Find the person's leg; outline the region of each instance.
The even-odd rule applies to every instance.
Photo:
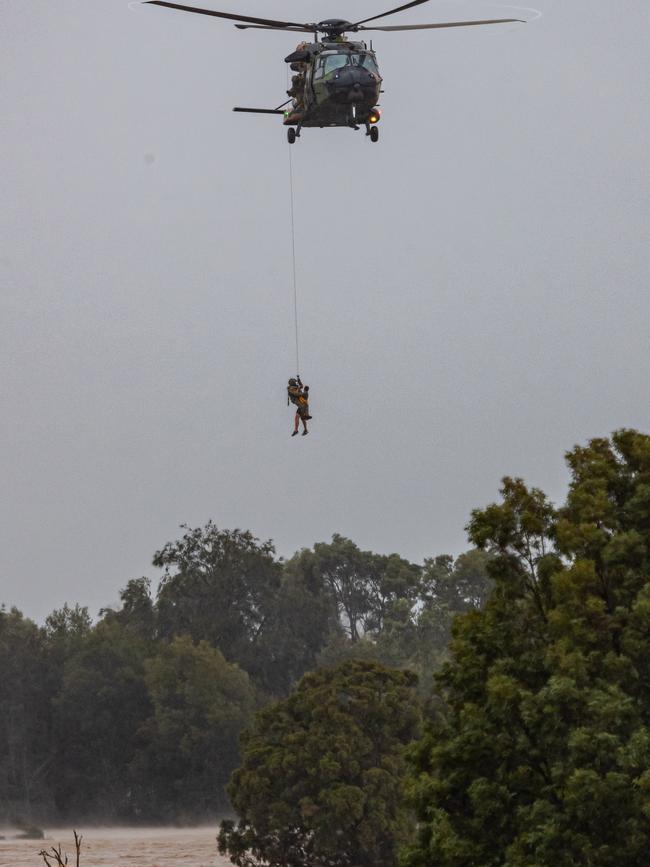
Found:
[[[298,412],[295,413],[294,424],[294,430],[292,434],[292,436],[294,436],[298,434],[300,416]]]

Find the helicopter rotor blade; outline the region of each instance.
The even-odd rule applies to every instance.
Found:
[[[429,0],[410,0],[412,1],[381,14],[380,14],[364,19],[354,23],[353,27],[384,17],[397,13],[424,3],[429,2]]]
[[[267,25],[270,29],[299,28],[303,28],[307,26],[302,23],[279,21],[249,16],[220,12],[202,8],[167,2],[164,0],[145,0],[145,5],[156,5],[177,10],[243,22],[248,22],[252,24]]]
[[[357,30],[364,31],[401,31],[427,29],[433,29],[457,27],[484,25],[507,23],[526,23],[526,21],[519,19],[495,19],[491,20],[481,20],[427,24],[411,25],[378,26],[372,27],[359,26]]]
[[[234,24],[235,27],[242,30],[249,29],[259,29],[272,30],[280,32],[285,32],[287,31],[305,33],[312,33],[317,32],[314,27],[300,26],[291,26],[281,27],[265,25],[251,24]]]

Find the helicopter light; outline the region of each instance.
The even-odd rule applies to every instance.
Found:
[[[378,109],[374,109],[371,113],[368,118],[369,122],[373,124],[378,122],[380,118],[380,112]]]

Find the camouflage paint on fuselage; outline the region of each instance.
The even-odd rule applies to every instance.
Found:
[[[317,43],[307,46],[311,56],[305,75],[304,111],[301,123],[304,127],[339,126],[352,126],[356,123],[366,123],[378,101],[382,79],[379,74],[374,52],[363,43],[342,41]]]

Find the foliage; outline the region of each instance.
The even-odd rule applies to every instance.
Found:
[[[610,440],[596,439],[566,455],[572,479],[566,505],[556,512],[540,490],[527,488],[520,479],[504,479],[501,503],[473,512],[469,527],[471,540],[492,553],[489,569],[496,586],[483,611],[473,611],[455,620],[451,659],[438,679],[444,701],[413,751],[410,799],[420,819],[419,840],[405,853],[405,865],[513,867],[644,867],[650,847],[650,518],[650,437],[622,430]]]
[[[338,635],[340,631],[335,609],[330,598],[319,587],[313,585],[288,565],[284,568],[280,586],[270,606],[267,621],[256,642],[254,655],[249,665],[251,677],[266,696],[278,697],[287,695],[300,679],[304,673],[316,667],[320,653],[332,635]]]
[[[172,817],[182,815],[206,816],[227,808],[224,787],[238,760],[238,736],[252,715],[254,696],[247,675],[236,666],[228,663],[220,652],[204,641],[195,646],[188,636],[175,638],[170,644],[161,646],[156,656],[145,662],[147,690],[153,706],[153,715],[146,725],[146,733],[149,746],[144,774],[139,774],[146,786],[157,791],[155,815]]]
[[[247,671],[263,693],[273,696],[285,695],[305,671],[315,665],[317,655],[334,627],[335,613],[330,599],[323,591],[322,584],[293,565],[287,568],[275,558],[272,542],[260,543],[250,532],[221,530],[210,522],[203,528],[187,529],[181,540],[167,545],[155,555],[154,564],[165,569],[157,601],[157,615],[161,637],[170,639],[175,635],[189,634],[195,640],[206,640]]]
[[[454,619],[459,614],[483,608],[493,585],[488,573],[490,554],[478,549],[472,549],[460,555],[455,561],[452,557],[445,555],[425,560],[422,578],[422,606],[417,610],[415,618],[415,629],[410,638],[410,664],[418,673],[424,695],[430,695],[433,688],[433,676],[446,658]]]
[[[50,751],[52,719],[50,699],[54,686],[53,682],[54,670],[48,659],[45,632],[14,608],[8,612],[0,608],[0,806],[7,817],[12,811],[21,816],[27,815],[47,799],[46,780],[52,759]]]
[[[150,591],[150,580],[145,577],[137,579],[131,579],[120,593],[121,609],[114,611],[110,609],[102,609],[99,614],[107,621],[113,620],[129,630],[134,632],[150,641],[157,637],[157,626],[158,616],[156,607]]]
[[[302,573],[308,575],[326,590],[336,607],[341,623],[351,642],[358,642],[364,635],[380,632],[391,605],[398,599],[406,599],[413,603],[418,596],[420,569],[397,555],[379,555],[369,551],[361,551],[355,543],[336,533],[330,543],[316,543],[313,551],[305,550],[298,555],[298,565]]]
[[[273,545],[269,542],[261,543],[249,532],[237,530],[220,530],[210,522],[203,528],[187,529],[181,540],[166,545],[154,556],[154,565],[165,569],[158,597],[158,614],[162,636],[187,634],[196,640],[205,640],[219,648],[228,648],[229,658],[241,663],[249,661],[251,649],[265,625],[268,612],[281,580],[281,569],[274,557]]]
[[[323,669],[305,676],[292,696],[259,712],[252,728],[243,737],[243,765],[233,776],[229,789],[233,805],[240,816],[239,823],[223,822],[219,837],[219,849],[238,865],[268,864],[272,867],[369,866],[395,865],[396,846],[404,839],[407,826],[401,802],[401,787],[404,768],[403,748],[417,733],[419,713],[414,674],[387,669],[372,662],[352,661],[332,669]]]
[[[47,637],[52,644],[61,648],[64,654],[70,651],[74,646],[78,646],[90,634],[92,623],[87,608],[76,605],[72,608],[65,604],[62,608],[54,611],[46,618],[45,626]]]
[[[147,642],[116,622],[107,621],[99,624],[72,652],[65,661],[61,687],[54,700],[55,716],[56,806],[63,814],[108,816],[126,818],[134,812],[130,794],[129,766],[139,749],[138,731],[141,724],[151,713],[151,703],[146,689],[144,661],[150,648]]]
[[[210,523],[196,529],[185,528],[181,538],[162,547],[153,562],[165,572],[157,594],[146,577],[128,580],[116,609],[102,609],[95,624],[84,607],[69,604],[51,613],[42,629],[15,611],[0,614],[0,810],[7,818],[43,821],[77,820],[152,821],[207,816],[228,807],[223,785],[240,758],[237,736],[255,708],[289,695],[306,671],[354,660],[378,663],[422,673],[420,693],[430,692],[432,671],[443,660],[452,617],[475,599],[486,571],[467,569],[474,579],[461,579],[460,564],[486,558],[476,551],[457,558],[435,558],[445,563],[444,581],[427,562],[423,568],[398,556],[363,551],[342,535],[301,551],[286,562],[276,557],[271,543],[260,543],[250,532],[222,530]]]

